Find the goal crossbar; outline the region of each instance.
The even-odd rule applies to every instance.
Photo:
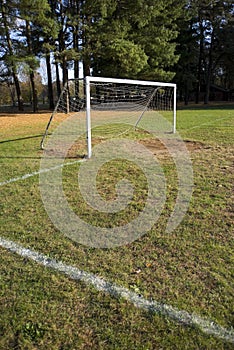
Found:
[[[92,82],[96,82],[111,83],[109,82],[116,83],[124,84],[141,85],[152,86],[171,87],[176,87],[176,84],[172,83],[157,82],[153,81],[138,80],[128,79],[112,78],[100,77],[86,76],[85,81],[86,79],[86,83]]]

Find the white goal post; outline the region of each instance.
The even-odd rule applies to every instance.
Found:
[[[170,83],[138,80],[109,78],[88,76],[83,79],[72,79],[67,82],[64,87],[48,123],[41,142],[41,148],[45,149],[45,140],[51,128],[52,121],[60,118],[75,117],[79,126],[79,132],[86,136],[87,144],[86,155],[89,159],[92,155],[92,144],[95,139],[101,139],[115,137],[127,131],[122,127],[127,125],[134,129],[141,128],[141,123],[153,121],[153,125],[154,131],[160,121],[159,114],[164,116],[169,120],[171,127],[167,132],[176,133],[176,84]],[[61,134],[61,142],[63,136]]]
[[[170,102],[170,106],[165,107],[173,110],[173,121],[172,132],[175,133],[176,131],[176,84],[170,83],[159,82],[139,80],[123,79],[112,78],[98,77],[87,76],[85,79],[86,91],[86,115],[87,137],[87,144],[88,158],[92,157],[92,149],[91,116],[91,84],[95,83],[98,84],[115,84],[117,88],[116,91],[118,91],[118,86],[128,86],[126,85],[134,86],[153,87],[151,94],[147,99],[147,102],[144,107],[136,121],[135,127],[137,126],[145,111],[149,106],[158,90],[161,88],[171,88],[172,92]],[[123,95],[121,101],[127,100]],[[116,96],[116,100],[118,101],[118,96]]]

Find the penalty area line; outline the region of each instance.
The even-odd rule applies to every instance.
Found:
[[[65,264],[63,262],[52,259],[46,255],[42,254],[30,249],[28,249],[21,245],[12,241],[0,237],[0,246],[25,258],[27,258],[45,267],[62,273],[72,279],[78,281],[82,281],[87,285],[92,286],[97,290],[113,296],[117,298],[122,298],[130,302],[136,307],[143,310],[172,319],[175,322],[181,325],[186,326],[195,327],[204,333],[234,344],[234,329],[227,329],[208,319],[203,318],[194,313],[190,313],[184,310],[180,310],[170,305],[146,299],[136,293],[116,284],[99,277],[98,276],[79,269],[73,266]]]
[[[55,170],[59,168],[61,168],[65,166],[71,165],[85,161],[86,160],[76,160],[78,161],[69,162],[59,165],[46,169],[41,169],[41,170],[30,173],[20,176],[13,178],[10,179],[2,182],[0,182],[0,186],[2,186],[15,182],[27,179],[31,177],[33,177],[42,173],[43,173]]]

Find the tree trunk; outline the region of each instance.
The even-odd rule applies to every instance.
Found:
[[[37,91],[35,86],[34,68],[29,66],[30,70],[30,79],[32,91],[32,95],[33,111],[34,112],[38,111],[38,104]],[[33,54],[32,50],[31,39],[31,32],[30,23],[27,19],[26,22],[26,34],[28,50],[28,54],[31,55]]]
[[[17,74],[15,72],[16,68],[14,67],[12,67],[12,74],[16,90],[18,106],[18,110],[20,111],[24,111],[24,107],[23,100],[22,96],[21,91],[19,80]]]
[[[90,76],[90,62],[89,57],[85,57],[83,61],[83,67],[84,77],[89,76]]]
[[[57,93],[57,97],[59,98],[61,94],[61,90],[60,79],[59,70],[59,66],[57,61],[55,61],[56,75],[56,81]]]
[[[89,16],[88,15],[84,16],[83,14],[82,19],[82,32],[81,37],[82,41],[81,45],[84,49],[85,48],[83,55],[83,76],[85,77],[90,75],[91,58],[90,57],[91,53],[90,44],[90,40],[87,34],[87,29],[90,25],[91,27],[91,20]]]
[[[9,54],[10,58],[11,58],[11,62],[10,62],[13,79],[15,85],[17,96],[18,105],[18,109],[19,111],[23,111],[24,110],[23,101],[19,80],[18,78],[16,65],[14,61],[14,57],[12,43],[9,31],[9,29],[6,17],[5,8],[5,7],[2,0],[1,2],[2,10],[2,19],[4,24],[4,28],[6,36]]]
[[[62,62],[62,71],[63,81],[63,85],[64,87],[67,82],[68,80],[68,73],[67,64],[67,60],[66,56],[64,56]]]
[[[73,46],[75,51],[79,52],[79,23],[77,23],[73,28]],[[75,58],[74,63],[74,77],[75,79],[79,79],[79,59]],[[74,3],[75,13],[76,17],[79,18],[80,18],[80,5],[79,1],[76,0]],[[77,97],[79,94],[79,84],[75,84],[75,93]]]
[[[214,36],[214,32],[212,32],[210,45],[208,57],[208,66],[206,80],[205,95],[204,99],[204,103],[207,104],[209,103],[210,90],[211,78],[212,74],[213,60],[213,46]]]
[[[74,61],[74,78],[76,79],[75,82],[75,96],[79,97],[79,82],[77,81],[79,78],[79,61],[80,60],[76,59]],[[75,26],[75,33],[73,35],[73,41],[74,49],[77,50],[78,50],[78,26]]]
[[[186,105],[188,105],[189,97],[189,93],[188,84],[189,83],[185,82],[185,88],[184,103]]]
[[[37,90],[35,86],[35,76],[33,70],[30,74],[30,79],[32,91],[32,97],[33,111],[34,113],[38,111],[38,105]]]
[[[195,103],[198,104],[200,99],[200,91],[201,83],[202,67],[203,51],[204,39],[203,26],[200,19],[199,21],[200,35],[199,53],[198,67],[197,80],[195,96]]]
[[[210,77],[207,77],[207,79],[205,89],[204,104],[208,104],[209,103],[210,89]],[[208,74],[210,75],[209,72]]]
[[[47,75],[48,83],[47,81],[48,91],[49,109],[52,110],[54,110],[54,101],[53,90],[52,77],[51,68],[50,57],[50,53],[48,52],[47,51],[46,58]]]

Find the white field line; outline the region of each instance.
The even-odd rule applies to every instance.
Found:
[[[22,257],[30,259],[41,265],[62,273],[72,279],[79,281],[83,281],[85,284],[93,286],[97,290],[109,294],[117,298],[123,298],[132,303],[135,307],[167,317],[180,324],[186,326],[197,327],[204,333],[223,340],[227,342],[234,343],[234,330],[225,328],[208,319],[205,319],[194,313],[190,313],[186,311],[178,309],[172,306],[155,301],[146,299],[134,292],[97,276],[79,269],[73,266],[65,264],[63,262],[52,259],[45,255],[26,248],[19,244],[9,240],[0,237],[0,246],[8,250],[21,256]]]
[[[59,168],[61,168],[68,165],[72,165],[86,160],[76,160],[78,161],[68,162],[61,165],[56,166],[46,169],[41,169],[41,170],[30,173],[20,176],[13,178],[10,179],[2,182],[0,182],[0,186],[2,186],[15,182],[22,180],[28,179],[29,178],[40,174],[41,173],[47,172],[55,170]]]
[[[214,123],[221,120],[228,119],[230,117],[232,117],[232,115],[231,115],[224,117],[215,119],[210,122],[200,124],[189,128],[180,130],[180,132],[183,131],[188,131],[194,129],[199,128],[206,125],[213,125],[213,123]]]

